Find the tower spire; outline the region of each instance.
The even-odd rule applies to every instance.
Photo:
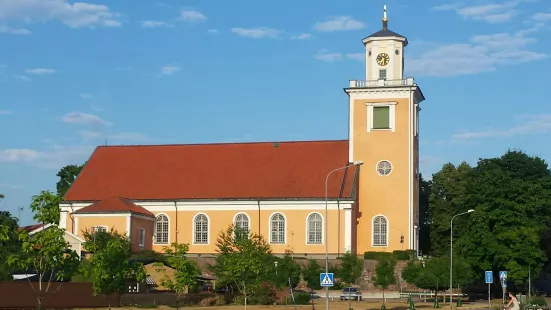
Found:
[[[388,29],[388,25],[387,10],[386,3],[383,7],[383,21],[382,19],[383,25],[383,29],[386,30]]]

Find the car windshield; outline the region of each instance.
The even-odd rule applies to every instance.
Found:
[[[343,292],[347,293],[348,292],[352,293],[357,292],[357,289],[355,288],[344,288]]]

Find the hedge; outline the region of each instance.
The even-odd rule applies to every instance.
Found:
[[[408,260],[414,257],[416,252],[415,250],[396,250],[391,253],[392,252],[382,252],[368,251],[364,253],[364,259],[371,259],[375,260],[382,259],[386,259],[393,258],[397,260]]]

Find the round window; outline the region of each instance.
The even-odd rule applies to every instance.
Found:
[[[390,174],[392,171],[392,165],[389,161],[383,160],[384,161],[380,161],[377,165],[377,170],[378,174],[382,176],[386,176]]]

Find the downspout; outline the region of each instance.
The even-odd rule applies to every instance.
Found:
[[[261,235],[261,215],[260,204],[260,200],[257,200],[258,212],[258,234]]]
[[[175,219],[175,242],[178,243],[178,236],[179,232],[178,227],[178,208],[177,203],[178,202],[174,201],[174,205],[176,214]]]
[[[340,256],[341,244],[341,219],[340,214],[341,216],[340,209],[340,197],[338,200],[337,198],[338,216],[338,241],[337,258],[341,257]]]
[[[71,210],[71,214],[68,215],[70,216],[72,223],[72,228],[71,230],[72,234],[76,235],[74,231],[75,225],[75,220],[73,216],[74,211],[73,204],[71,201],[70,206]]]

